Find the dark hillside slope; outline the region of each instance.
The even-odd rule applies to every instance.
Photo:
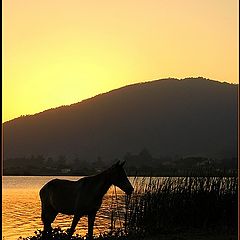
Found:
[[[237,85],[218,82],[201,78],[191,78],[182,80],[172,79],[160,80],[127,86],[83,101],[75,104],[45,111],[41,113],[12,120],[3,124],[4,158],[27,156],[41,154],[48,156],[55,156],[64,155],[71,158],[77,155],[82,159],[92,161],[99,155],[104,159],[109,160],[116,157],[121,157],[127,152],[138,152],[146,147],[155,156],[175,156],[198,155],[210,157],[232,157],[237,155]]]

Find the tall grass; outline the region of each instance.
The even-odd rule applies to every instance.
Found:
[[[238,203],[237,199],[238,183],[237,177],[168,177],[163,179],[155,178],[143,178],[142,181],[135,181],[135,192],[131,198],[126,198],[125,225],[125,231],[129,233],[133,232],[142,235],[148,234],[170,232],[193,228],[197,228],[202,230],[219,229],[237,230],[238,210]]]

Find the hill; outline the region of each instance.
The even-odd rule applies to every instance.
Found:
[[[4,159],[34,156],[39,155],[55,157],[61,155],[69,159],[77,158],[92,162],[100,156],[104,161],[109,161],[118,157],[122,158],[126,152],[137,153],[146,147],[155,157],[194,156],[200,156],[218,158],[237,157],[237,97],[238,85],[219,82],[202,78],[188,78],[183,80],[173,79],[165,79],[131,85],[117,89],[71,105],[48,110],[34,115],[25,116],[3,123],[3,139]]]

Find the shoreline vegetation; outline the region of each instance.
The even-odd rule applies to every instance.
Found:
[[[237,240],[238,230],[238,177],[169,177],[161,180],[153,177],[143,178],[138,182],[136,177],[134,183],[134,192],[131,197],[125,197],[125,205],[123,210],[116,209],[112,209],[110,232],[104,233],[94,238],[100,240],[108,239],[135,240],[139,239],[152,240],[188,240],[192,239],[197,240]],[[63,240],[67,239],[67,233],[59,228],[53,229],[53,239]],[[35,236],[19,239],[28,240],[42,240],[42,231],[35,231]],[[72,240],[81,240],[88,238],[77,235],[73,235]],[[121,228],[115,226],[116,217],[122,220]],[[115,215],[114,211],[120,211]]]
[[[148,149],[143,149],[138,154],[126,153],[122,158],[126,163],[125,168],[128,176],[159,176],[164,177],[200,176],[237,176],[238,162],[236,157],[228,158],[210,158],[202,156],[192,156],[185,157],[181,156],[169,157],[155,157],[150,153]],[[33,155],[29,157],[9,158],[4,160],[3,165],[3,175],[8,176],[83,176],[97,174],[119,160],[117,159],[110,161],[103,159],[99,156],[91,162],[84,161],[77,157],[71,158],[61,155],[57,157],[52,157],[41,155],[35,156]]]
[[[198,229],[188,229],[188,230],[176,232],[164,233],[155,234],[151,236],[143,236],[119,234],[119,231],[114,232],[110,233],[104,233],[100,236],[94,237],[94,240],[235,240],[239,239],[237,233],[228,232],[222,231],[214,231],[210,230],[206,231],[206,230],[202,231]],[[52,240],[69,240],[69,239],[66,233],[59,228],[55,228],[54,230],[53,228],[53,235]],[[36,231],[35,236],[24,238],[19,237],[18,240],[41,240],[42,238],[42,234],[40,231]],[[82,237],[84,236],[74,235],[76,236],[72,236],[71,240],[87,240],[87,236]]]

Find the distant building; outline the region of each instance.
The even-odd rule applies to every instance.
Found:
[[[63,168],[65,169],[61,169],[61,173],[65,173],[64,174],[71,172],[71,169],[69,168]]]

